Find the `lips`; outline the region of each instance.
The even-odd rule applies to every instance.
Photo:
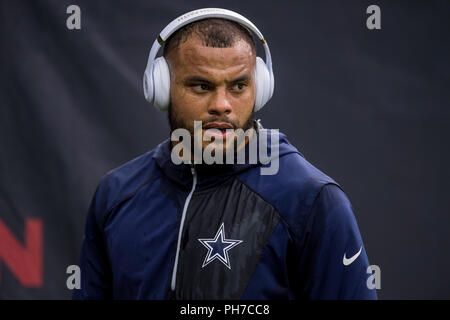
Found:
[[[203,127],[203,129],[218,129],[220,130],[233,129],[233,127],[230,123],[224,122],[212,122],[205,124]]]
[[[234,128],[230,123],[222,122],[211,122],[204,125],[203,128],[205,135],[208,136],[216,138],[221,138],[223,139],[230,134],[229,130],[227,133],[227,129],[234,129]],[[216,129],[221,131],[219,132],[213,132],[215,131],[209,129]]]

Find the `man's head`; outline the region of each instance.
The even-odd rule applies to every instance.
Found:
[[[167,40],[164,50],[164,56],[168,63],[170,72],[170,97],[169,118],[171,129],[184,128],[189,130],[193,135],[194,120],[201,121],[205,132],[209,128],[235,129],[242,128],[245,132],[252,124],[253,107],[255,100],[255,81],[254,74],[256,59],[256,46],[250,33],[243,27],[237,23],[223,19],[212,18],[198,21],[187,25],[176,32]],[[210,142],[202,142],[204,147]]]

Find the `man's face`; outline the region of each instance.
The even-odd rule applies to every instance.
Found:
[[[170,109],[171,129],[184,128],[194,134],[194,120],[202,121],[202,136],[217,136],[207,129],[213,128],[220,129],[240,129],[246,130],[251,127],[251,119],[255,98],[254,72],[255,68],[255,56],[250,45],[243,40],[237,40],[231,48],[217,48],[204,46],[199,38],[195,35],[191,35],[187,40],[169,54],[168,58],[171,80],[171,105]],[[211,142],[202,140],[202,147],[204,148]],[[225,142],[227,134],[224,132],[219,135]]]

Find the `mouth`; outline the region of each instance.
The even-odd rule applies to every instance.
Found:
[[[205,124],[203,127],[203,129],[218,129],[220,130],[233,129],[233,127],[230,123],[224,122],[212,122]]]
[[[213,137],[225,138],[230,132],[225,130],[229,129],[234,129],[234,128],[230,123],[222,122],[212,122],[204,125],[203,128],[204,134]],[[217,130],[221,131],[220,132],[220,133],[216,131]],[[211,129],[217,129],[215,130],[209,130]]]

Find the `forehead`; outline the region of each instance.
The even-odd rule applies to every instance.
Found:
[[[220,48],[205,46],[199,37],[192,35],[176,49],[172,51],[168,58],[172,71],[177,75],[198,74],[214,76],[218,76],[218,74],[235,74],[249,72],[254,70],[256,58],[251,46],[245,41],[241,39],[235,41],[232,47]]]

